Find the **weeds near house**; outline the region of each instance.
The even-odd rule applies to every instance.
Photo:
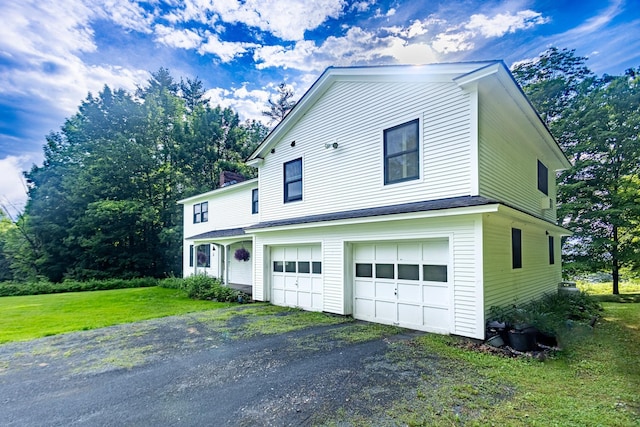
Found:
[[[248,302],[251,298],[245,293],[222,285],[219,279],[204,275],[195,275],[184,279],[176,278],[169,278],[160,282],[158,286],[174,289],[180,289],[186,291],[189,297],[195,299],[208,300],[222,302]]]

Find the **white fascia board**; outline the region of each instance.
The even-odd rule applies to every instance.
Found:
[[[249,234],[241,235],[216,238],[200,239],[186,239],[184,240],[190,243],[197,244],[215,243],[216,244],[227,245],[239,242],[246,241],[253,241],[253,235]]]
[[[486,205],[469,207],[462,207],[447,209],[397,214],[375,216],[327,221],[319,221],[307,223],[258,228],[247,230],[247,234],[280,231],[285,231],[335,226],[353,225],[360,224],[369,223],[388,222],[404,220],[421,219],[443,217],[448,217],[486,213],[498,212],[498,208],[499,204]]]
[[[506,216],[514,218],[519,221],[531,223],[536,223],[554,233],[563,236],[570,236],[574,233],[562,227],[552,223],[540,218],[523,212],[505,205],[499,205],[498,212]]]
[[[228,192],[256,184],[258,183],[258,177],[253,179],[249,180],[219,188],[208,192],[207,193],[203,193],[180,200],[175,203],[179,204],[184,204],[210,198],[212,196],[216,196]]]

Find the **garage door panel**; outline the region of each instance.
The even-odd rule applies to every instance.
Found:
[[[448,318],[449,314],[447,308],[423,307],[423,313],[424,325],[434,329],[448,330],[449,319]]]
[[[374,260],[375,256],[374,245],[359,245],[354,248],[354,260]]]
[[[298,306],[298,295],[297,291],[293,290],[286,290],[285,293],[285,304],[291,306]]]
[[[272,281],[274,290],[275,289],[280,289],[280,290],[284,289],[284,277],[277,275],[276,276],[274,273]]]
[[[366,299],[356,298],[355,303],[355,312],[363,318],[368,319],[375,319],[375,306],[373,300]]]
[[[398,283],[397,287],[398,291],[397,299],[403,301],[407,301],[422,302],[422,286],[418,283],[412,284]]]
[[[313,306],[311,293],[303,292],[299,292],[297,295],[298,299],[297,302],[297,306],[304,307],[311,307]]]
[[[422,306],[414,304],[398,303],[398,320],[400,324],[408,325],[423,326],[422,315]]]
[[[322,311],[323,307],[323,295],[320,293],[312,293],[311,295],[312,301],[311,305],[314,310]]]
[[[376,244],[375,247],[375,261],[393,260],[397,259],[397,244]]]
[[[425,285],[423,291],[424,297],[423,302],[426,304],[434,304],[444,306],[448,306],[449,302],[449,291],[448,287],[442,286],[433,286]]]
[[[355,294],[356,298],[375,298],[374,286],[372,282],[368,281],[362,281],[356,279],[354,284],[355,288]]]
[[[391,282],[386,282],[376,281],[374,287],[375,285],[375,298],[381,299],[394,300],[396,299],[395,289],[395,283]]]
[[[285,285],[285,289],[288,290],[297,290],[298,286],[296,277],[289,276],[285,276],[284,279]]]
[[[298,276],[298,281],[297,279],[298,286],[298,290],[302,292],[312,293],[312,289],[311,278],[309,277],[302,277]]]
[[[280,289],[274,289],[273,292],[273,303],[277,305],[281,305],[285,303],[284,290]]]
[[[416,243],[409,243],[405,244],[398,244],[397,257],[398,261],[419,261],[421,258],[421,246]]]
[[[323,281],[321,277],[312,277],[311,279],[312,283],[312,287],[311,289],[312,293],[320,295],[324,294],[323,293]]]
[[[396,322],[397,313],[396,310],[396,304],[393,302],[381,301],[377,300],[375,303],[375,318],[380,319],[384,321],[391,322]]]

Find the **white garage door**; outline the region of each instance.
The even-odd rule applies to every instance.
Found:
[[[297,307],[307,310],[322,311],[323,307],[323,288],[321,254],[320,245],[309,245],[307,246],[298,246],[276,247],[272,248],[271,253],[272,288],[272,303],[278,305]]]
[[[354,245],[354,317],[364,320],[394,325],[431,332],[446,333],[450,332],[450,261],[448,239],[435,239],[421,242],[395,243],[375,243]]]

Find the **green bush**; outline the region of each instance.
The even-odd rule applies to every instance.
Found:
[[[251,298],[245,293],[225,286],[216,278],[204,275],[195,275],[183,279],[173,278],[163,279],[158,286],[175,289],[181,289],[187,292],[189,297],[195,299],[209,300],[221,302],[247,302]]]
[[[515,305],[508,307],[492,307],[489,311],[489,320],[495,320],[506,323],[511,327],[518,324],[529,324],[541,331],[556,336],[573,322],[588,324],[603,310],[598,301],[584,292],[574,293],[549,293],[540,298],[521,305]]]
[[[0,283],[0,296],[16,296],[57,293],[90,291],[131,288],[150,287],[158,285],[158,280],[151,278],[138,278],[136,279],[114,279],[82,281],[66,280],[60,283],[53,283],[44,281],[27,283],[7,282]]]

